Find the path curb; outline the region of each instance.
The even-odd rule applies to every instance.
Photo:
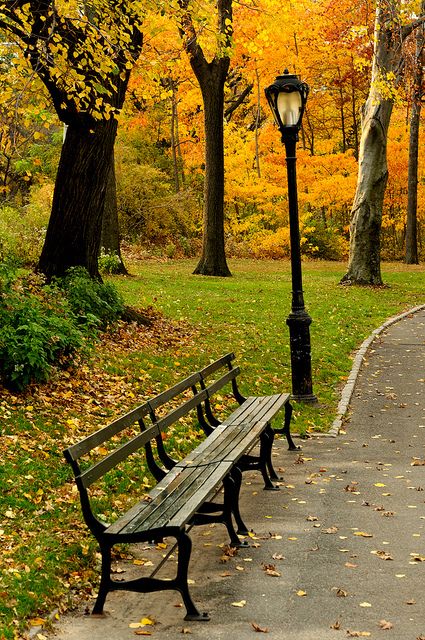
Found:
[[[325,434],[317,434],[318,436],[337,437],[340,431],[349,406],[354,389],[365,355],[375,339],[389,327],[394,324],[402,320],[406,317],[425,309],[425,304],[412,308],[412,309],[397,316],[392,317],[372,332],[368,338],[366,338],[355,355],[352,368],[342,392],[340,401],[337,410],[337,415],[330,430]]]

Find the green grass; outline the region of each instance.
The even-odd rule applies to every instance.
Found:
[[[241,370],[241,391],[247,393],[265,393],[291,390],[287,317],[290,310],[291,284],[289,263],[278,261],[229,261],[233,277],[224,279],[190,275],[196,263],[189,261],[156,262],[152,260],[129,265],[133,276],[111,278],[130,305],[140,308],[152,305],[168,317],[179,321],[173,341],[165,332],[161,349],[153,340],[124,353],[114,344],[99,345],[93,357],[99,367],[94,374],[90,364],[76,381],[69,375],[58,388],[47,385],[32,389],[18,397],[0,391],[0,482],[2,489],[0,496],[0,639],[21,638],[28,619],[43,617],[73,594],[90,593],[98,577],[95,543],[82,521],[78,497],[72,490],[71,473],[62,456],[62,449],[96,424],[105,424],[115,412],[123,412],[213,359],[229,351],[234,351]],[[312,429],[326,431],[333,422],[340,390],[350,371],[354,352],[371,332],[389,318],[424,302],[424,268],[384,264],[383,273],[387,288],[340,287],[338,283],[345,266],[337,263],[307,263],[303,265],[305,303],[313,321],[311,328],[313,387],[319,401],[318,406],[295,405],[293,428],[302,433]],[[97,394],[98,376],[109,376],[107,389],[123,388],[118,398],[93,405],[92,422],[85,424],[85,414],[77,412]],[[80,400],[65,413],[70,396],[80,396]],[[179,331],[183,331],[188,330],[179,343]],[[175,446],[185,446],[177,436]]]
[[[170,261],[165,263],[141,262],[131,265],[131,271],[137,277],[113,279],[129,304],[141,307],[152,305],[162,310],[166,316],[187,321],[199,328],[200,338],[190,350],[157,358],[151,376],[158,375],[165,385],[174,380],[177,358],[182,375],[229,351],[234,351],[242,370],[241,382],[244,390],[268,393],[277,390],[291,391],[289,336],[286,320],[291,307],[291,287],[290,264],[285,261],[262,261],[238,260],[229,262],[233,278],[200,277],[191,274],[195,264],[190,261]],[[319,407],[298,406],[295,415],[299,431],[314,430],[326,431],[332,424],[340,390],[351,368],[353,353],[370,333],[390,317],[425,302],[423,282],[424,268],[392,264],[382,266],[386,288],[339,286],[339,281],[344,273],[345,265],[331,262],[305,262],[303,266],[304,295],[306,307],[313,320],[311,332],[313,389],[319,401]],[[139,355],[134,353],[130,365],[137,371]]]

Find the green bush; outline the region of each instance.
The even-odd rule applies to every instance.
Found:
[[[75,316],[79,324],[97,327],[104,329],[107,325],[116,321],[122,316],[124,309],[124,304],[122,299],[115,288],[111,283],[104,283],[98,280],[92,279],[84,268],[80,267],[70,268],[65,277],[57,281],[58,285],[64,292]]]
[[[110,251],[106,251],[102,246],[101,253],[98,259],[98,267],[101,274],[114,274],[121,273],[122,267],[122,263],[119,256],[116,252]]]
[[[3,205],[0,208],[0,256],[13,259],[17,264],[31,266],[37,263],[43,244],[50,212],[53,189],[53,185],[49,184],[32,186],[28,203],[22,207]]]
[[[13,277],[12,272],[3,266],[0,272],[0,376],[4,384],[20,391],[32,381],[43,382],[48,379],[53,364],[59,364],[68,360],[71,354],[84,345],[83,333],[76,325],[73,313],[65,297],[60,294],[56,287],[40,287],[40,281],[32,276],[17,279]]]
[[[41,277],[33,274],[18,275],[16,269],[10,263],[2,262],[0,266],[0,380],[7,386],[19,391],[32,382],[47,382],[53,366],[68,364],[72,356],[87,344],[89,334],[91,339],[96,336],[97,330],[103,328],[120,317],[123,310],[123,303],[113,285],[93,280],[83,268],[70,269],[65,278],[46,285]]]

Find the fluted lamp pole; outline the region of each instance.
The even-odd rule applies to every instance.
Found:
[[[292,396],[294,400],[313,403],[318,401],[313,392],[311,362],[310,324],[312,320],[305,308],[302,284],[302,273],[296,171],[296,145],[309,90],[308,85],[300,80],[299,76],[290,74],[286,69],[283,75],[278,76],[272,85],[265,89],[266,97],[282,137],[282,141],[285,146],[287,171],[291,258],[292,292],[292,303],[291,312],[286,321],[289,328],[290,340],[292,382]]]

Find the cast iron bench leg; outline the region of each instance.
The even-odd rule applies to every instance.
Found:
[[[272,483],[268,473],[268,469],[272,468],[274,477],[277,477],[272,466],[271,459],[272,446],[274,437],[274,433],[269,424],[260,437],[260,470],[263,477],[265,490],[279,490],[279,487],[277,487]]]
[[[245,546],[243,542],[239,539],[233,526],[232,515],[238,512],[238,502],[240,483],[234,476],[233,470],[231,474],[227,475],[223,480],[224,493],[223,508],[223,520],[228,532],[230,539],[230,546],[237,547]],[[242,520],[239,521],[243,524]]]
[[[188,569],[192,546],[191,538],[184,532],[183,532],[177,537],[178,549],[178,561],[177,574],[175,582],[176,588],[180,593],[183,599],[184,604],[186,608],[186,615],[184,619],[188,621],[209,621],[210,619],[207,613],[201,614],[196,607],[189,593],[188,580]]]
[[[242,480],[242,471],[238,467],[234,467],[231,473],[232,477],[234,481],[234,492],[232,508],[233,515],[237,526],[237,534],[244,535],[248,535],[249,531],[246,525],[242,519],[239,508],[239,497]]]
[[[99,616],[103,615],[103,609],[106,598],[111,586],[111,546],[99,542],[102,560],[101,563],[101,579],[97,598],[94,607],[92,611],[92,615]]]
[[[297,446],[294,442],[291,435],[290,430],[290,425],[292,413],[293,409],[291,404],[288,401],[285,405],[285,413],[284,424],[283,428],[274,430],[274,434],[284,434],[287,440],[288,446],[288,451],[296,451],[301,449],[301,446]]]

